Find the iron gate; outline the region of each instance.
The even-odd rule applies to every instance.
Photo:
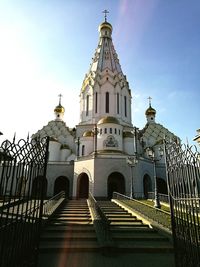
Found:
[[[172,228],[174,240],[175,253],[176,267],[200,267],[200,155],[196,148],[197,147],[189,147],[189,145],[180,145],[175,143],[171,143],[165,145],[166,155],[167,172],[168,182],[168,187],[172,221]]]
[[[35,266],[37,259],[37,253],[42,216],[43,200],[45,196],[46,172],[49,139],[47,138],[30,140],[28,136],[27,140],[19,140],[17,143],[14,138],[12,142],[7,140],[2,143],[0,149],[0,267],[20,267]]]

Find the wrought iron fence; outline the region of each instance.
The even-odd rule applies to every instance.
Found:
[[[28,136],[27,140],[20,140],[17,142],[14,137],[12,142],[7,140],[2,143],[0,149],[0,267],[10,267],[35,266],[37,258],[37,253],[43,208],[43,202],[46,192],[46,168],[47,164],[49,139],[47,138],[32,140],[30,140]]]
[[[172,228],[174,240],[176,263],[176,267],[200,267],[200,168],[199,153],[195,147],[190,147],[186,144],[181,146],[175,143],[165,144],[168,184],[169,198],[172,217]]]
[[[158,193],[159,199],[160,201],[165,203],[168,204],[169,202],[169,196],[165,194]],[[155,198],[155,193],[153,192],[148,192],[148,199],[150,199],[154,200]]]

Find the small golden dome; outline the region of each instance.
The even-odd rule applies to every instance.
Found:
[[[129,132],[130,131],[126,131],[124,132],[123,133],[123,137],[125,138],[130,137],[128,138],[133,138],[134,137],[133,133]]]
[[[83,137],[93,137],[93,132],[91,131],[87,131],[83,133]]]
[[[109,28],[112,33],[112,25],[106,21],[102,23],[99,25],[99,32],[104,28]]]
[[[151,107],[151,104],[147,110],[146,109],[145,115],[148,115],[146,116],[151,115],[155,115],[156,114],[156,110],[155,109]]]
[[[118,118],[117,120],[116,118],[111,116],[106,116],[108,117],[103,117],[103,118],[99,120],[97,124],[99,125],[102,124],[111,123],[115,124],[119,124]]]
[[[64,113],[65,111],[65,110],[63,106],[59,104],[57,107],[56,105],[56,109],[55,107],[54,112],[60,113]]]

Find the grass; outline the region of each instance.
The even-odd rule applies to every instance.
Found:
[[[154,201],[152,200],[141,200],[139,201],[143,203],[151,206],[154,207]],[[164,212],[169,212],[170,214],[170,207],[169,206],[163,205],[161,203],[161,210],[166,211]]]
[[[122,203],[128,206],[134,210],[150,220],[151,221],[161,225],[165,228],[171,230],[171,217],[169,212],[169,208],[163,206],[163,209],[156,209],[152,206],[154,206],[154,202],[153,201],[145,200],[140,201],[134,200],[120,200]]]

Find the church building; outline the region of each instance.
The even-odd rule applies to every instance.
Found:
[[[146,124],[143,129],[137,128],[134,124],[131,117],[132,111],[132,93],[127,80],[126,76],[123,72],[116,52],[112,40],[112,25],[108,22],[105,15],[105,21],[99,25],[99,40],[88,72],[85,76],[81,89],[80,96],[80,122],[72,129],[68,128],[64,120],[65,108],[62,106],[60,94],[59,105],[54,108],[55,119],[51,121],[39,131],[32,136],[32,138],[50,136],[49,155],[46,179],[46,196],[52,196],[64,189],[67,196],[73,198],[87,198],[90,191],[96,198],[111,198],[114,191],[130,196],[143,197],[147,197],[147,192],[154,191],[155,181],[155,175],[157,179],[158,192],[167,193],[165,164],[164,157],[159,153],[163,146],[163,137],[167,140],[178,140],[180,139],[163,126],[156,122],[156,111],[151,104],[151,98],[149,98],[149,105],[144,113],[146,117]],[[149,148],[153,154],[152,158],[149,154]]]

